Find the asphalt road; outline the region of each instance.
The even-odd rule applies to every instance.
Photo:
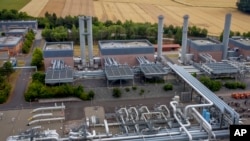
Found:
[[[7,103],[3,104],[0,105],[0,110],[17,109],[25,107],[30,107],[31,105],[30,103],[25,101],[23,96],[26,88],[28,84],[29,80],[31,77],[31,75],[34,71],[34,69],[23,69],[19,70],[21,71],[18,78],[17,79],[16,84],[14,90]],[[23,57],[25,61],[25,66],[30,66],[32,56],[32,52],[35,47],[40,46],[41,42],[41,39],[35,39],[33,45],[29,54]],[[19,58],[18,56],[17,59]]]

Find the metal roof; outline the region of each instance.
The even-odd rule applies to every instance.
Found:
[[[148,61],[146,57],[142,56],[140,56],[136,57],[136,58],[140,65],[140,67],[139,65],[141,71],[142,71],[145,76],[157,76],[164,75],[168,73],[168,71],[163,69],[163,66],[161,64],[157,64],[153,62],[150,62],[149,59]]]
[[[224,114],[226,113],[226,111],[231,115],[230,120],[232,124],[238,124],[239,122],[239,114],[232,108],[223,101],[216,95],[199,81],[194,77],[186,71],[181,67],[175,64],[174,65],[168,62],[168,64],[171,68],[174,71],[187,83],[195,90],[201,95],[205,97],[206,97],[211,100],[218,109]]]
[[[107,48],[105,49],[110,48],[135,48],[148,47],[152,47],[152,44],[147,40],[101,40],[103,41],[99,41],[99,44],[100,48],[104,49]]]
[[[62,83],[66,83],[73,82],[73,70],[72,68],[68,68],[57,70],[59,69],[53,69],[51,68],[46,71],[45,82],[47,84]]]
[[[13,47],[17,45],[22,39],[22,37],[10,36],[6,37],[0,37],[0,47]]]
[[[203,64],[201,68],[206,72],[210,74],[218,75],[221,74],[227,74],[238,73],[238,69],[234,66],[226,62],[210,62],[212,63],[207,63]]]
[[[141,64],[140,67],[141,70],[145,76],[156,76],[165,75],[169,72],[166,70],[164,70],[162,65],[158,64]]]
[[[108,80],[119,80],[132,79],[134,78],[134,74],[131,68],[127,65],[120,65],[114,66],[115,65],[111,66],[105,66],[105,73]]]

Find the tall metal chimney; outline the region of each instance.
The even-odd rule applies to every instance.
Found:
[[[184,21],[183,25],[182,34],[182,49],[181,56],[181,60],[183,64],[186,64],[186,54],[187,40],[188,25],[188,21],[189,17],[190,16],[187,15],[183,16]]]
[[[229,37],[230,33],[231,19],[232,15],[233,14],[230,13],[226,14],[225,19],[225,21],[223,35],[223,42],[222,40],[223,48],[223,54],[222,59],[225,60],[227,59],[227,53],[228,49]]]
[[[159,15],[158,18],[158,42],[157,55],[157,59],[159,59],[159,61],[162,55],[162,49],[163,35],[163,24],[164,16],[163,15]]]
[[[79,17],[79,29],[80,43],[81,57],[82,64],[84,67],[86,63],[85,56],[85,44],[86,46],[85,41],[85,30],[84,21],[84,17]]]
[[[87,37],[88,41],[88,51],[89,61],[91,68],[93,65],[93,39],[92,35],[93,37],[92,32],[92,18],[93,17],[89,16],[85,19],[87,19],[87,25],[88,39]]]

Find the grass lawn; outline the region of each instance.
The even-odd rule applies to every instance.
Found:
[[[14,9],[19,10],[23,7],[32,0],[0,0],[0,10],[5,9]]]

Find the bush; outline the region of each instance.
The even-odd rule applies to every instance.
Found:
[[[201,83],[203,83],[206,87],[212,91],[216,91],[221,90],[219,89],[223,86],[222,85],[221,81],[215,80],[211,80],[209,77],[205,76],[201,76],[203,77],[199,77],[201,78],[199,79]]]
[[[83,93],[80,95],[80,99],[83,100],[89,100],[88,97],[89,99],[88,94],[84,93]]]
[[[88,93],[88,100],[90,100],[94,98],[95,94],[93,90],[90,90]]]
[[[230,89],[238,89],[236,88],[245,89],[246,88],[246,84],[241,82],[227,82],[223,85],[227,88]]]
[[[173,90],[173,85],[169,83],[168,83],[164,85],[163,88],[165,91]]]
[[[127,86],[125,89],[126,92],[129,92],[130,90],[129,86],[128,88]]]
[[[137,87],[136,86],[132,86],[132,90],[135,90],[133,91],[137,90]]]
[[[142,95],[144,94],[145,90],[143,89],[141,89],[139,94]]]
[[[120,89],[119,88],[115,88],[114,87],[112,96],[116,98],[117,98],[121,97],[121,93],[122,94]]]

